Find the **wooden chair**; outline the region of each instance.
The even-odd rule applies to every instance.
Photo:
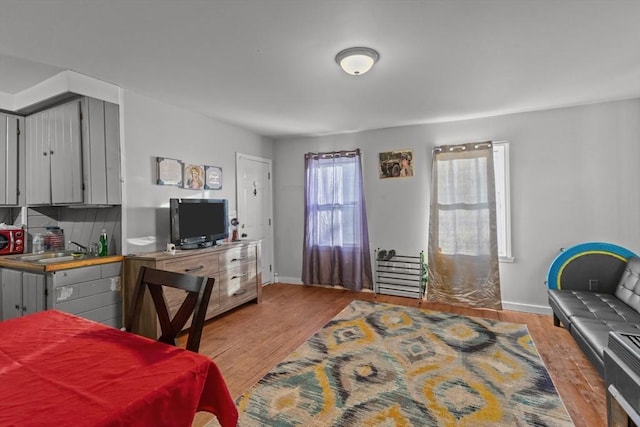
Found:
[[[142,266],[139,272],[131,303],[125,328],[126,331],[135,333],[143,307],[143,300],[145,289],[149,290],[155,306],[162,333],[157,340],[172,345],[176,345],[176,337],[182,330],[192,314],[193,316],[186,347],[189,351],[198,352],[208,303],[214,286],[215,279],[155,269]],[[164,286],[179,289],[186,291],[187,295],[172,320],[162,288]]]

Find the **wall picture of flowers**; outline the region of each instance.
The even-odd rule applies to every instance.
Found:
[[[186,164],[185,162],[183,176],[184,188],[191,189],[204,189],[204,168],[202,165]]]
[[[175,159],[161,157],[157,157],[157,179],[156,183],[159,185],[166,185],[182,187],[183,185],[183,165],[182,161]]]

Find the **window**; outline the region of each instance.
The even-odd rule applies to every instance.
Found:
[[[509,141],[493,142],[494,173],[495,177],[496,205],[498,254],[501,262],[513,262],[511,242],[510,198],[509,150]]]
[[[317,192],[315,198],[307,203],[315,205],[310,211],[316,213],[315,243],[321,246],[349,246],[358,244],[360,240],[356,236],[356,226],[355,221],[356,217],[355,210],[359,201],[359,196],[357,192],[356,177],[358,172],[355,158],[344,157],[335,159],[321,159],[317,168],[310,171],[312,180],[317,183]]]
[[[340,285],[352,290],[372,289],[372,278],[365,204],[363,191],[360,150],[325,153],[306,153],[305,158],[305,214],[302,280],[304,284]]]

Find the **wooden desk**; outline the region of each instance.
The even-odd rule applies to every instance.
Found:
[[[207,357],[96,323],[73,315],[54,310],[50,310],[0,322],[0,426],[41,426],[190,426],[197,411],[207,411],[216,415],[223,426],[236,426],[238,413],[223,378],[216,365]]]

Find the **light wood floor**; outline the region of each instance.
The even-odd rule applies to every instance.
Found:
[[[231,394],[234,399],[238,397],[337,314],[354,299],[377,301],[436,310],[526,324],[535,344],[572,419],[576,426],[600,427],[607,425],[606,414],[605,391],[603,380],[583,354],[569,333],[564,328],[554,327],[551,316],[508,311],[481,310],[426,302],[413,299],[316,287],[280,284],[263,287],[263,300],[262,304],[248,303],[205,324],[199,352],[212,357],[224,375]],[[207,413],[198,413],[193,426],[203,426],[213,417]],[[186,345],[183,338],[179,344]]]

